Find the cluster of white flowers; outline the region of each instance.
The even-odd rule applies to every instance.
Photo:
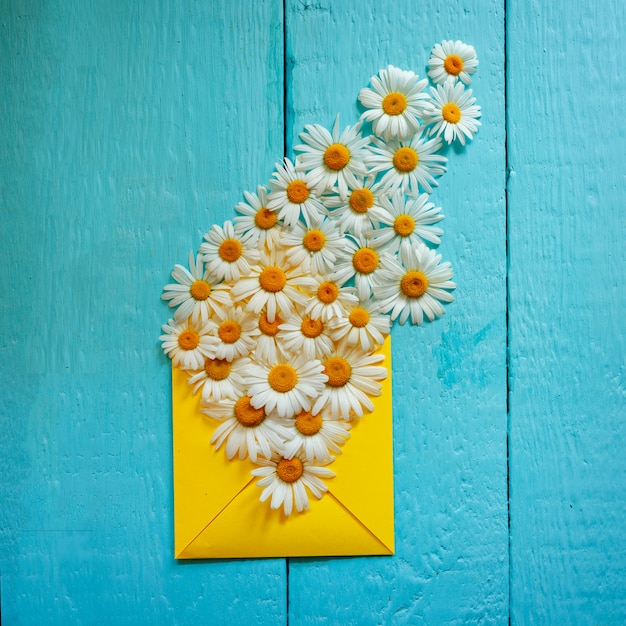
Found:
[[[247,457],[258,466],[252,472],[262,490],[260,499],[287,514],[308,509],[308,491],[319,499],[327,489],[323,479],[335,476],[328,466],[350,435],[351,421],[374,409],[371,398],[378,396],[387,373],[378,351],[394,320],[422,325],[424,315],[431,321],[444,313],[443,303],[452,302],[452,269],[433,249],[443,233],[438,224],[444,217],[428,196],[446,169],[442,141],[464,143],[478,130],[480,110],[467,86],[478,64],[473,48],[461,42],[445,41],[434,47],[429,63],[432,86],[427,93],[428,80],[391,66],[380,71],[358,95],[365,110],[356,126],[340,129],[338,117],[330,131],[319,125],[306,125],[294,150],[298,157],[278,163],[267,188],[259,185],[255,193],[246,192],[233,220],[210,228],[197,254],[189,254],[189,268],[177,264],[162,296],[175,310],[160,339],[174,366],[186,370],[195,392],[202,392],[201,412],[220,423],[210,441],[230,459]]]

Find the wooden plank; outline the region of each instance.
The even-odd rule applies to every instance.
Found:
[[[626,620],[626,464],[623,448],[626,441],[626,415],[624,361],[626,350],[624,281],[626,226],[624,211],[626,132],[621,113],[626,91],[621,75],[626,48],[622,32],[626,17],[625,3],[614,0],[600,4],[532,1],[511,4],[507,22],[510,186],[509,199],[510,232],[511,414],[511,615],[514,624],[623,624]]]
[[[289,0],[286,13],[289,99],[288,137],[291,143],[306,123],[320,123],[329,128],[339,111],[344,125],[358,120],[357,93],[378,70],[390,64],[415,70],[423,76],[432,45],[444,39],[461,39],[476,46],[481,68],[473,84],[483,110],[483,125],[477,139],[465,149],[449,151],[449,170],[433,194],[433,201],[442,205],[446,216],[440,253],[453,264],[457,282],[456,301],[441,320],[423,327],[393,327],[393,357],[396,541],[395,557],[290,560],[289,595],[290,624],[381,624],[508,623],[508,564],[506,430],[506,380],[505,203],[503,2],[499,1],[458,1],[419,3],[407,0],[391,3],[356,0],[306,2]]]
[[[208,2],[83,2],[78,0],[13,2],[0,0],[0,108],[3,120],[0,135],[2,341],[0,347],[0,456],[3,468],[0,484],[0,562],[3,624],[194,624],[285,623],[285,560],[179,563],[173,560],[170,361],[162,355],[157,337],[170,312],[158,299],[175,262],[184,262],[211,225],[230,216],[243,191],[266,181],[283,150],[283,35],[281,2],[241,4],[223,0]]]

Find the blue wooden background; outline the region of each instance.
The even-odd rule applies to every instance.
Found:
[[[623,121],[626,11],[622,2],[465,0],[294,0],[261,2],[145,0],[0,0],[0,410],[0,605],[3,624],[499,624],[619,624],[626,622],[626,442],[624,280],[626,126]],[[424,73],[431,45],[448,37],[473,43],[481,60],[473,88],[483,110],[483,128],[468,148],[449,151],[449,169],[433,196],[446,215],[442,253],[455,267],[456,301],[437,324],[394,329],[394,410],[396,553],[394,557],[176,562],[173,548],[169,364],[156,339],[169,311],[158,298],[175,262],[184,262],[210,225],[230,217],[243,192],[265,182],[306,122],[330,125],[339,111],[345,124],[357,121],[357,91],[388,62]]]

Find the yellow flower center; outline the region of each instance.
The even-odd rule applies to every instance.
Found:
[[[283,458],[278,462],[276,471],[277,475],[283,482],[290,483],[297,482],[303,474],[304,470],[302,461],[299,458],[295,457],[292,459],[287,459]]]
[[[295,424],[298,431],[305,436],[313,436],[319,432],[323,423],[321,414],[314,415],[309,411],[303,411],[296,416]]]
[[[317,229],[313,229],[308,231],[303,238],[303,244],[306,249],[312,252],[317,252],[322,249],[326,242],[326,238],[323,232]]]
[[[378,266],[379,258],[377,253],[372,248],[364,247],[356,251],[353,256],[352,261],[354,269],[360,273],[364,274],[368,274],[374,271]]]
[[[422,296],[427,290],[429,283],[427,276],[422,271],[409,271],[402,277],[400,286],[403,293],[408,297],[415,298]]]
[[[279,330],[279,326],[283,321],[276,315],[274,322],[269,322],[267,318],[267,313],[263,312],[259,319],[259,328],[263,334],[270,336],[275,336]]]
[[[445,121],[452,124],[456,124],[460,121],[461,117],[461,111],[459,107],[454,103],[446,103],[442,108],[442,116]]]
[[[363,189],[354,190],[350,196],[349,203],[353,211],[357,213],[365,213],[374,205],[374,194],[367,188],[361,188]]]
[[[225,359],[213,359],[205,358],[204,369],[207,375],[211,380],[220,381],[225,379],[230,375],[231,369],[231,364]]]
[[[247,427],[254,427],[262,423],[265,418],[265,411],[263,407],[259,409],[254,408],[251,404],[249,396],[243,396],[235,403],[234,410],[235,416],[239,423]]]
[[[456,76],[462,72],[464,65],[462,58],[458,55],[454,54],[450,54],[445,58],[444,63],[444,68],[447,73],[451,75]]]
[[[242,253],[242,244],[238,240],[234,239],[225,239],[220,245],[218,251],[219,256],[225,261],[230,263],[234,262],[238,260]]]
[[[280,393],[286,393],[292,390],[296,385],[298,381],[297,371],[292,366],[285,364],[280,364],[272,367],[268,375],[268,381],[272,389]]]
[[[218,335],[222,342],[229,344],[236,342],[240,338],[241,334],[241,327],[237,321],[231,320],[227,320],[221,324],[218,328]]]
[[[317,292],[317,296],[320,301],[325,304],[329,304],[335,301],[339,293],[339,289],[335,283],[327,281],[320,283]]]
[[[345,145],[336,143],[329,146],[324,153],[324,161],[327,166],[328,167],[333,170],[341,170],[347,165],[350,160],[350,151]]]
[[[403,93],[395,92],[391,92],[385,96],[382,102],[382,110],[388,115],[393,116],[402,114],[405,110],[407,106],[407,100]]]
[[[210,284],[203,280],[197,280],[192,283],[190,288],[190,292],[193,298],[198,301],[202,301],[206,300],[210,296],[211,290]]]
[[[326,361],[323,372],[328,378],[328,385],[335,387],[340,387],[345,385],[349,380],[351,376],[351,368],[348,362],[343,357],[332,357]]]
[[[277,220],[277,215],[272,211],[266,208],[262,208],[257,211],[254,219],[257,227],[263,230],[269,230],[276,224]]]
[[[317,337],[322,333],[323,329],[323,325],[321,321],[312,319],[307,317],[308,318],[303,319],[301,326],[301,331],[304,336],[308,338],[313,338]]]
[[[310,192],[307,186],[304,181],[300,180],[294,180],[288,184],[286,192],[288,197],[289,201],[295,204],[300,204],[306,201],[310,194]]]
[[[398,235],[402,237],[406,237],[412,234],[415,228],[415,221],[410,215],[406,214],[400,214],[395,220],[393,226],[394,230]]]
[[[402,172],[409,172],[413,170],[417,167],[419,161],[419,157],[417,153],[413,148],[407,147],[400,147],[395,153],[393,159],[393,163],[396,169]]]
[[[360,307],[356,307],[350,312],[349,317],[350,322],[354,327],[361,328],[365,327],[370,321],[370,317],[368,311]]]
[[[187,329],[182,332],[178,335],[178,344],[181,349],[186,350],[193,350],[199,345],[200,341],[200,336],[196,331],[191,329]]]
[[[282,290],[286,283],[286,276],[283,270],[276,266],[269,266],[262,271],[259,276],[259,282],[261,287],[266,291],[275,293]]]

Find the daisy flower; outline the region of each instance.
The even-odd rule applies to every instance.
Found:
[[[205,358],[202,369],[190,377],[188,383],[194,387],[194,394],[201,388],[203,400],[207,401],[211,399],[218,401],[228,398],[237,398],[243,391],[245,387],[244,377],[251,362],[249,358],[243,357],[229,362],[225,359],[211,358]]]
[[[284,457],[289,459],[295,456],[301,456],[309,462],[320,461],[329,461],[333,458],[330,453],[341,454],[341,447],[350,435],[351,424],[331,418],[323,411],[315,415],[309,411],[302,411],[293,418],[285,422],[289,425],[289,431],[283,451]]]
[[[218,311],[210,323],[212,328],[211,334],[216,337],[215,358],[229,361],[248,354],[253,351],[256,344],[256,335],[260,333],[255,317],[240,307],[234,306],[225,311]]]
[[[347,197],[343,199],[337,194],[330,194],[323,197],[324,205],[333,211],[330,213],[331,219],[335,220],[339,231],[343,233],[348,232],[358,237],[375,225],[383,214],[383,210],[380,205],[380,200],[379,196],[380,186],[374,184],[375,176],[364,179],[360,179],[355,186],[349,188]]]
[[[389,65],[387,69],[380,70],[378,76],[374,76],[369,80],[373,88],[365,88],[360,91],[358,98],[361,103],[367,110],[361,115],[361,119],[372,123],[373,132],[387,141],[394,138],[402,140],[410,137],[418,131],[422,119],[429,113],[430,105],[427,94],[423,92],[428,83],[427,79],[419,80],[418,76],[412,71],[405,71]]]
[[[281,242],[284,247],[288,259],[294,265],[301,265],[304,270],[316,274],[323,274],[331,270],[338,256],[345,244],[345,240],[340,234],[335,223],[327,219],[320,221],[314,221],[309,228],[299,221],[292,229],[283,232]]]
[[[247,455],[255,463],[259,454],[266,458],[271,458],[273,451],[279,449],[285,439],[291,436],[289,430],[283,426],[273,417],[266,414],[264,408],[257,409],[251,405],[249,395],[240,395],[235,399],[230,398],[219,401],[202,402],[200,411],[208,416],[222,422],[211,437],[211,443],[215,444],[217,451],[225,442],[225,453],[228,459],[232,460],[236,454],[242,461]]]
[[[480,106],[475,105],[476,99],[472,97],[472,90],[464,87],[462,82],[448,83],[431,88],[434,107],[433,112],[427,122],[433,124],[428,135],[443,135],[445,141],[449,144],[458,139],[461,145],[465,145],[467,139],[471,140],[481,124],[478,119],[481,115]]]
[[[367,153],[365,146],[370,142],[368,137],[363,138],[360,132],[361,126],[360,122],[352,128],[348,126],[339,135],[339,114],[333,126],[332,135],[327,129],[320,125],[305,125],[305,132],[300,134],[300,138],[304,143],[294,147],[295,151],[303,153],[297,156],[296,164],[309,174],[309,179],[317,194],[337,186],[340,197],[346,197],[348,186],[357,186],[356,176],[364,175],[366,171],[364,159]]]
[[[447,162],[447,157],[435,153],[441,148],[442,144],[440,138],[428,139],[421,135],[415,137],[409,141],[390,141],[386,143],[377,138],[373,138],[372,154],[367,161],[372,173],[382,175],[380,183],[384,191],[391,193],[398,189],[410,195],[417,195],[419,191],[419,186],[428,193],[432,193],[432,185],[438,185],[434,177],[443,174],[446,170],[443,164]]]
[[[271,497],[270,509],[278,509],[282,506],[285,515],[290,515],[295,505],[296,512],[301,512],[309,509],[307,489],[319,500],[328,489],[321,478],[332,478],[336,475],[326,467],[312,464],[297,457],[290,459],[275,455],[271,460],[258,459],[259,467],[252,470],[251,475],[262,478],[256,484],[263,489],[259,501],[264,502]]]
[[[277,245],[280,238],[282,225],[276,213],[267,208],[267,191],[265,187],[258,185],[256,194],[244,191],[245,202],[239,202],[234,209],[242,215],[234,217],[235,233],[239,236],[251,233],[261,249],[270,249]]]
[[[201,368],[206,358],[212,358],[215,352],[215,338],[210,335],[210,328],[208,324],[202,325],[196,325],[189,319],[180,323],[170,319],[162,328],[165,334],[160,336],[164,353],[170,357],[173,365],[184,370],[196,370]]]
[[[416,198],[406,196],[398,190],[393,196],[381,200],[382,205],[386,208],[388,213],[380,222],[386,226],[369,232],[372,242],[393,254],[398,253],[402,262],[406,262],[409,251],[412,247],[424,241],[439,244],[443,230],[433,225],[444,219],[440,208],[429,202],[429,194],[423,194]]]
[[[306,270],[301,266],[292,264],[286,259],[283,250],[276,249],[266,253],[262,253],[259,264],[253,267],[248,275],[241,278],[231,289],[231,295],[235,303],[247,299],[246,309],[255,313],[260,313],[262,309],[266,308],[268,322],[274,322],[277,312],[287,316],[291,311],[295,303],[305,305],[310,297],[302,289],[310,291],[315,285],[314,279],[306,274]]]
[[[472,46],[464,43],[459,40],[455,41],[448,40],[435,44],[428,63],[429,67],[428,75],[434,83],[442,84],[449,81],[454,82],[459,80],[466,84],[471,84],[471,79],[470,74],[475,73],[478,65],[478,61],[475,50]]]
[[[313,318],[307,315],[302,315],[295,310],[291,315],[280,327],[280,340],[286,351],[291,355],[302,355],[310,360],[323,358],[334,350],[334,343],[330,336],[328,327],[319,319]]]
[[[259,334],[256,339],[255,360],[265,363],[276,362],[287,357],[286,353],[278,336],[281,333],[279,327],[283,321],[277,314],[273,322],[269,322],[267,318],[267,312],[263,311],[257,319],[257,325],[259,330]]]
[[[380,302],[382,312],[391,312],[392,321],[399,317],[399,323],[403,325],[410,315],[412,324],[422,325],[424,313],[431,322],[446,312],[441,302],[452,302],[455,298],[447,291],[457,287],[451,280],[453,273],[449,262],[440,263],[442,257],[422,244],[412,249],[410,257],[404,267],[391,255],[385,254],[382,260],[381,283],[374,287],[375,296]]]
[[[352,420],[354,414],[361,418],[365,409],[370,412],[374,409],[373,404],[369,396],[380,396],[382,391],[381,381],[388,376],[387,368],[376,365],[384,359],[384,355],[365,353],[358,348],[347,348],[338,350],[323,362],[323,371],[328,379],[324,389],[313,405],[311,411],[315,414],[325,408],[331,416],[346,420]]]
[[[319,360],[310,360],[300,355],[287,362],[280,362],[267,365],[263,363],[253,363],[246,374],[252,406],[256,408],[265,407],[266,412],[276,411],[280,417],[289,417],[304,409],[309,410],[311,402],[321,391],[327,378],[322,372],[322,366]]]
[[[314,319],[320,320],[325,323],[334,317],[338,316],[345,315],[348,308],[357,304],[358,300],[353,287],[342,287],[334,280],[329,280],[321,276],[315,279],[314,294],[308,298],[305,310],[305,314]]]
[[[174,319],[178,322],[183,322],[189,317],[194,325],[203,325],[213,313],[225,306],[230,306],[232,302],[229,293],[230,286],[225,284],[218,284],[218,280],[211,276],[204,267],[199,254],[195,261],[193,251],[189,256],[189,270],[180,264],[176,264],[171,274],[176,283],[166,285],[161,298],[169,303],[169,307],[178,307],[174,313]]]
[[[295,167],[289,159],[285,157],[284,164],[276,163],[276,169],[270,182],[271,191],[268,196],[268,209],[278,212],[278,219],[283,221],[286,226],[296,225],[301,215],[307,225],[324,215],[326,210],[316,197],[313,191],[314,186],[311,175],[296,171]]]
[[[351,347],[357,346],[366,352],[370,352],[383,343],[384,339],[390,332],[390,317],[379,313],[379,303],[373,300],[368,300],[350,309],[347,316],[334,318],[329,322],[331,336],[337,343]]]
[[[258,261],[259,251],[255,248],[253,234],[236,235],[232,222],[226,221],[223,226],[213,225],[209,232],[204,236],[205,241],[201,245],[199,250],[210,272],[220,279],[224,279],[228,281],[237,281],[240,277],[248,274],[252,265]]]

